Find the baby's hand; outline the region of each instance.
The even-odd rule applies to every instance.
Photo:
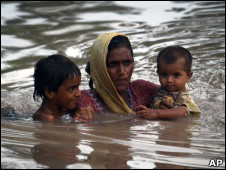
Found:
[[[94,109],[92,107],[88,106],[89,107],[80,107],[78,112],[77,112],[75,117],[73,118],[77,120],[78,120],[82,122],[87,122],[88,120],[92,120],[93,118],[94,113]]]
[[[163,100],[159,103],[159,109],[169,109],[174,108],[174,99],[173,98],[168,96],[164,96]]]
[[[141,111],[140,109],[137,113],[137,115],[139,118],[150,119],[157,119],[157,111],[152,109],[147,108],[146,106],[140,105]]]
[[[163,100],[166,100],[173,104],[174,104],[174,98],[169,96],[165,96],[164,95]]]

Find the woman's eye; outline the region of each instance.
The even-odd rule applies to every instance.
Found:
[[[130,60],[126,60],[125,62],[124,60],[124,65],[128,66],[129,65],[133,62]]]
[[[112,63],[108,63],[107,66],[108,67],[113,67],[117,66],[117,63],[115,62],[110,62]]]

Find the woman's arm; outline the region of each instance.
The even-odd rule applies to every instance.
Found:
[[[94,113],[94,109],[92,107],[88,106],[89,107],[80,107],[78,112],[76,112],[74,119],[76,119],[82,122],[86,122],[93,119]]]

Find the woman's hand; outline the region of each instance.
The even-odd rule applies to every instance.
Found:
[[[139,118],[150,119],[148,120],[153,119],[151,120],[157,119],[157,111],[146,107],[147,106],[141,105],[140,104],[140,109],[142,109],[137,112],[137,115]]]
[[[80,107],[78,112],[77,112],[75,117],[73,118],[81,122],[86,122],[93,119],[94,113],[94,109],[92,107],[88,106],[89,107]]]

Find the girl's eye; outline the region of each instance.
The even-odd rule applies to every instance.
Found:
[[[69,91],[73,91],[73,89],[75,88],[71,87],[70,86]]]
[[[70,93],[71,92],[76,88],[79,86],[72,86],[70,87],[69,88]]]

